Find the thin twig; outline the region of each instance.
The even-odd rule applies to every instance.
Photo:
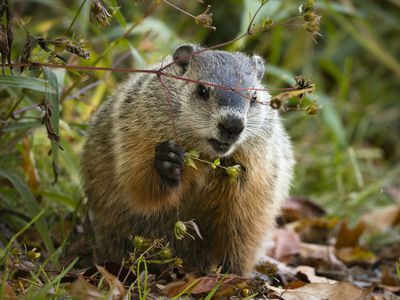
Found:
[[[174,115],[173,111],[172,102],[171,92],[164,82],[161,76],[158,72],[157,77],[160,83],[163,87],[166,95],[169,109],[170,118],[174,135],[174,139],[177,144],[179,144],[177,137],[177,133],[175,123]]]
[[[294,87],[290,88],[274,89],[265,88],[265,89],[249,87],[242,87],[238,88],[221,85],[212,83],[189,78],[176,75],[168,73],[162,71],[163,67],[158,70],[140,69],[127,68],[105,67],[90,66],[72,65],[64,64],[42,63],[14,63],[12,64],[5,64],[5,67],[18,67],[22,66],[27,67],[39,67],[58,68],[70,70],[93,71],[107,71],[111,72],[134,73],[144,73],[153,74],[159,76],[163,76],[171,78],[188,82],[202,84],[220,89],[234,92],[238,93],[242,96],[247,98],[247,96],[240,93],[240,91],[298,91],[297,95],[305,92],[309,92],[309,89],[304,90],[300,90]]]
[[[221,43],[193,52],[187,56],[185,56],[185,59],[189,58],[193,56],[209,50],[214,50],[212,49],[220,48],[225,46],[236,42],[239,40],[244,38],[249,35],[252,35],[251,28],[255,19],[257,15],[261,9],[266,3],[267,2],[262,2],[251,19],[247,28],[246,32],[228,41]],[[178,59],[166,65],[161,69],[162,71],[174,64],[180,61],[180,59]]]
[[[171,3],[166,0],[162,0],[165,4],[169,5],[175,9],[195,19],[196,19],[196,16],[193,15],[186,11]]]
[[[74,18],[69,26],[67,31],[70,32],[79,15],[87,1],[88,0],[83,0],[79,8],[78,9],[77,13],[75,14]]]

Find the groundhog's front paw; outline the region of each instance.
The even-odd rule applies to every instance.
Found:
[[[156,148],[155,163],[155,167],[162,179],[168,184],[172,186],[178,186],[181,176],[182,170],[184,163],[184,152],[182,148],[177,144],[173,141],[167,141],[157,145]]]

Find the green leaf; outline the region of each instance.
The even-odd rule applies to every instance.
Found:
[[[0,170],[0,176],[7,178],[25,201],[26,203],[28,212],[31,218],[33,218],[41,212],[41,208],[39,204],[30,190],[27,186],[19,177],[12,173]],[[47,225],[44,219],[39,218],[35,224],[35,226],[39,233],[47,249],[51,255],[55,252],[54,246],[50,238],[50,233],[48,229]],[[54,263],[58,265],[57,258],[54,258]]]
[[[14,75],[15,76],[0,76],[0,85],[5,85],[9,87],[19,88],[23,88],[33,90],[50,94],[53,94],[57,92],[50,86],[49,82],[42,79],[35,78],[22,76],[18,76]]]
[[[214,160],[211,166],[214,170],[215,169],[219,166],[220,166],[220,159],[218,156],[218,158]]]
[[[199,158],[201,153],[200,151],[193,149],[194,150],[190,150],[190,151],[185,153],[185,156],[192,158]]]
[[[340,116],[333,102],[332,98],[322,94],[316,95],[308,95],[307,97],[315,101],[319,102],[322,106],[321,115],[328,127],[332,133],[336,141],[340,146],[344,148],[348,144],[347,140],[346,131],[343,124]]]
[[[71,146],[68,142],[63,139],[61,139],[64,151],[63,150],[60,154],[60,162],[63,166],[64,169],[68,172],[71,182],[73,182],[76,186],[79,191],[80,189],[81,184],[80,167],[80,157],[76,154]]]
[[[121,10],[116,0],[110,0],[111,4],[113,5],[113,9],[115,9],[115,13],[114,15],[116,19],[120,25],[121,27],[125,28],[127,25],[126,21],[123,15],[122,16]]]
[[[41,122],[39,121],[34,121],[30,122],[17,122],[10,125],[6,127],[1,129],[2,132],[9,132],[17,130],[28,129],[41,126]]]
[[[230,166],[226,168],[226,172],[229,177],[233,180],[237,180],[237,178],[241,170],[240,165],[233,165],[235,166]]]
[[[192,158],[185,156],[184,158],[184,162],[185,166],[191,167],[197,170],[197,167]]]
[[[39,192],[40,195],[47,197],[53,201],[55,201],[58,203],[68,206],[71,210],[76,209],[79,203],[79,201],[58,193],[49,191],[42,191],[44,192]]]

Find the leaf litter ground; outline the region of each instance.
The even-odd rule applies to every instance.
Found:
[[[26,231],[7,253],[2,255],[5,268],[0,280],[5,299],[16,299],[23,296],[27,299],[42,295],[43,299],[52,298],[95,299],[154,299],[158,298],[215,299],[239,299],[243,298],[267,299],[308,300],[327,299],[331,300],[352,299],[400,299],[400,272],[399,267],[400,245],[400,205],[388,206],[366,213],[354,224],[327,216],[324,209],[309,199],[303,198],[291,198],[285,204],[276,229],[272,235],[270,250],[254,271],[252,278],[244,278],[234,274],[222,273],[218,266],[208,274],[186,272],[180,259],[174,257],[167,243],[162,240],[150,241],[140,237],[133,238],[132,242],[135,248],[126,262],[120,264],[109,262],[84,268],[80,266],[85,264],[85,257],[90,257],[90,251],[85,244],[81,226],[77,228],[75,241],[68,248],[68,254],[62,263],[65,267],[62,272],[49,262],[45,253],[41,253],[38,249],[44,249],[39,236],[34,229]],[[58,239],[60,228],[54,228],[52,232],[54,242]],[[76,254],[83,258],[77,264]]]

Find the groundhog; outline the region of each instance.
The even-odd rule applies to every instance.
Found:
[[[151,239],[165,238],[175,252],[189,267],[206,272],[212,266],[222,266],[222,270],[248,276],[263,251],[268,231],[274,226],[274,221],[282,202],[288,194],[292,176],[293,160],[291,143],[282,125],[278,112],[267,105],[270,97],[261,83],[264,76],[264,61],[257,55],[250,57],[240,52],[228,52],[216,50],[207,50],[196,45],[186,44],[177,48],[171,57],[165,58],[155,69],[168,65],[164,72],[191,80],[182,80],[164,76],[160,78],[154,73],[142,73],[133,75],[119,89],[116,94],[103,103],[93,117],[83,152],[82,162],[85,192],[88,198],[88,216],[95,239],[98,260],[122,261],[133,244],[128,238],[136,235]],[[200,151],[202,159],[211,161],[220,156],[222,166],[240,165],[241,170],[237,179],[232,181],[223,168],[212,168],[206,163],[196,162],[197,169],[184,165],[184,153],[194,149]],[[184,221],[195,220],[202,237],[177,239],[174,234],[174,226],[178,219]]]

